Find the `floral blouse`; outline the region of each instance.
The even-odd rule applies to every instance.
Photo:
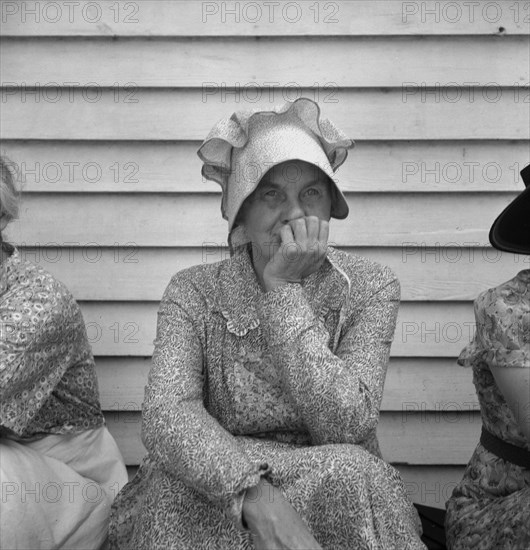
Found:
[[[497,456],[478,443],[460,482],[456,487],[447,503],[446,526],[447,546],[452,550],[466,550],[470,548],[479,550],[510,549],[525,550],[530,548],[530,471]],[[500,367],[530,368],[530,269],[520,272],[515,278],[480,294],[475,302],[476,334],[474,340],[461,352],[458,362],[461,366],[472,367],[473,379],[480,405],[483,426],[493,435],[514,446],[530,449],[530,445],[518,425],[512,411],[506,402],[491,371],[491,366]]]
[[[481,408],[482,422],[491,433],[513,445],[530,448],[530,445],[520,430],[511,411],[499,390],[490,371],[490,367],[507,367],[530,368],[530,270],[524,270],[511,280],[480,294],[475,301],[476,334],[474,340],[463,350],[458,359],[459,365],[473,367],[475,384]]]
[[[239,525],[244,490],[258,482],[262,464],[251,460],[243,448],[244,436],[297,445],[358,444],[380,458],[376,429],[399,302],[399,283],[392,271],[366,259],[329,248],[327,260],[321,268],[298,284],[287,284],[265,293],[261,290],[253,269],[248,249],[244,248],[227,261],[216,264],[194,266],[173,276],[160,305],[154,357],[145,397],[142,434],[150,459],[223,509]]]
[[[80,308],[66,287],[41,267],[21,259],[19,251],[14,249],[11,255],[0,268],[0,434],[25,438],[38,434],[59,434],[76,433],[103,425],[104,421],[99,402],[98,388],[93,358]]]

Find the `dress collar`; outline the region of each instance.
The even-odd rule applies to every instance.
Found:
[[[227,321],[227,327],[229,331],[239,336],[244,336],[250,330],[257,328],[260,324],[256,306],[263,294],[253,267],[249,247],[245,246],[235,252],[233,256],[222,265],[219,278],[218,309]],[[337,251],[329,246],[327,257],[320,269],[302,281],[302,285],[306,296],[314,312],[322,319],[330,309],[336,310],[341,308],[345,301],[345,289],[349,287],[347,277],[339,266],[340,262]]]

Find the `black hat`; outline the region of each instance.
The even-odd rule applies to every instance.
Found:
[[[496,219],[491,228],[489,234],[489,239],[492,246],[500,250],[520,254],[530,254],[530,163],[520,173],[524,182],[526,189],[511,202]]]

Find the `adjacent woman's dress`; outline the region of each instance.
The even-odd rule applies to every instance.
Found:
[[[41,267],[22,260],[18,251],[11,249],[11,255],[0,267],[0,478],[2,493],[0,504],[0,549],[98,549],[106,538],[111,503],[120,489],[128,480],[123,460],[114,440],[106,428],[100,407],[94,362],[80,309],[68,290]]]
[[[530,546],[530,463],[524,468],[503,460],[478,444],[465,472],[463,479],[455,489],[447,505],[446,524],[448,547],[454,550],[460,549],[489,550],[528,550]],[[530,368],[530,269],[521,272],[513,279],[480,295],[475,302],[476,334],[474,341],[463,350],[458,361],[462,366],[471,366],[473,370],[473,379],[479,399],[483,424],[491,434],[514,446],[530,450],[530,444],[520,430],[491,373],[490,366]]]
[[[244,247],[228,261],[190,268],[173,276],[160,305],[155,351],[143,411],[143,438],[148,454],[134,480],[119,494],[113,506],[109,538],[112,548],[139,550],[173,549],[186,550],[239,550],[254,548],[248,531],[243,530],[241,512],[245,489],[257,484],[260,476],[271,468],[271,479],[302,516],[321,545],[328,550],[425,548],[419,538],[418,518],[397,471],[381,459],[376,433],[383,387],[399,301],[399,283],[387,267],[331,249],[323,266],[300,284],[288,284],[263,294],[253,269],[248,249]]]

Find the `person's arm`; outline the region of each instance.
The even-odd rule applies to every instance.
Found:
[[[250,488],[246,494],[243,506],[244,518],[252,533],[255,550],[268,550],[276,548],[315,550],[323,550],[317,541],[313,536],[300,516],[290,503],[286,500],[279,488],[275,487],[262,478],[258,486]]]
[[[21,436],[37,413],[46,402],[68,368],[72,365],[84,361],[94,363],[80,308],[64,285],[52,279],[50,275],[43,275],[47,284],[22,286],[11,290],[0,298],[0,426]]]
[[[528,442],[530,442],[530,364],[526,367],[509,367],[491,366],[490,369],[501,392],[507,404],[510,408],[518,425]]]
[[[258,464],[252,463],[238,446],[237,439],[220,425],[218,421],[208,413],[204,405],[205,387],[205,376],[203,366],[205,355],[204,345],[206,338],[203,319],[207,311],[200,293],[195,286],[192,275],[180,273],[173,278],[165,293],[160,305],[153,363],[146,389],[143,415],[142,438],[147,449],[156,462],[168,472],[192,487],[222,509],[238,528],[242,528],[241,517],[243,500],[246,489],[257,485],[264,472]]]
[[[363,440],[377,424],[390,347],[394,331],[399,301],[399,281],[386,269],[387,278],[367,302],[362,310],[349,320],[345,334],[341,339],[335,355],[328,348],[329,334],[321,321],[315,316],[299,284],[283,284],[264,294],[258,306],[263,332],[276,361],[282,368],[283,381],[310,431],[314,444],[341,443],[355,443]],[[271,487],[263,479],[257,487],[248,491],[244,504],[244,515],[253,534],[257,550],[280,547],[285,548],[321,548],[291,505],[284,500],[279,489]]]
[[[347,321],[335,355],[328,347],[329,334],[325,327],[312,310],[300,284],[284,284],[264,294],[259,309],[263,332],[276,361],[280,365],[286,387],[309,429],[314,444],[341,443],[357,443],[363,440],[377,425],[391,343],[393,339],[400,296],[399,282],[388,268],[384,268],[380,285],[367,301],[361,311],[354,312]]]

